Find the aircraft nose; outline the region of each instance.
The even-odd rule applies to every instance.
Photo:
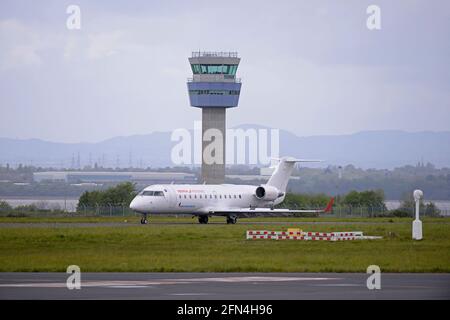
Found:
[[[149,209],[149,204],[145,201],[146,200],[141,198],[143,197],[137,196],[131,202],[129,206],[133,211],[140,213],[144,213],[148,211]]]
[[[135,197],[131,202],[129,206],[133,211],[137,211],[138,209],[138,201]]]

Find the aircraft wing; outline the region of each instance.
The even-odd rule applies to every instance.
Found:
[[[331,198],[327,205],[324,209],[310,210],[297,210],[283,209],[261,208],[244,208],[226,209],[222,208],[218,209],[210,209],[208,214],[217,215],[232,215],[248,217],[254,216],[269,215],[287,215],[297,213],[324,213],[331,212],[332,206],[334,202],[334,198]]]

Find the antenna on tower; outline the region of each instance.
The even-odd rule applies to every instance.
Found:
[[[130,150],[129,155],[129,163],[128,167],[131,168],[132,168],[132,153]]]
[[[81,167],[80,158],[80,154],[78,151],[77,156],[77,169],[80,169]]]
[[[75,166],[75,158],[74,153],[72,153],[71,162],[70,168],[73,169]]]

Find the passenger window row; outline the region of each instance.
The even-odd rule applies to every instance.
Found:
[[[181,198],[188,199],[214,199],[238,199],[236,198],[242,199],[242,197],[239,193],[239,195],[234,194],[234,195],[227,194],[229,195],[225,195],[219,194],[221,195],[214,195],[210,194],[208,195],[179,195],[179,199],[183,199]]]

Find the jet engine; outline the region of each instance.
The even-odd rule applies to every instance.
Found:
[[[281,192],[276,188],[272,186],[268,186],[264,185],[265,186],[260,186],[255,189],[255,194],[256,198],[263,200],[272,201],[283,195],[283,193]]]

